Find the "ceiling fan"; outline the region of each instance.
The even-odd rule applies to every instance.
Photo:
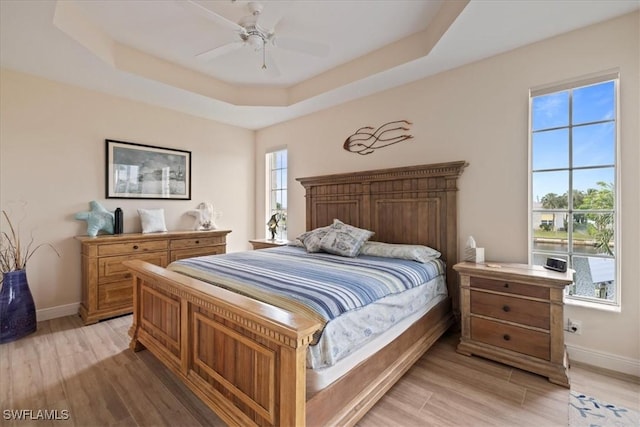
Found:
[[[283,36],[276,34],[276,26],[281,18],[275,14],[263,14],[264,6],[257,2],[248,2],[247,6],[249,14],[243,17],[236,23],[192,0],[187,0],[186,3],[196,12],[209,19],[217,24],[233,31],[237,34],[237,40],[208,50],[196,55],[199,60],[208,61],[244,47],[249,47],[256,51],[262,51],[263,57],[262,69],[267,71],[267,61],[277,74],[277,69],[267,50],[268,46],[290,50],[318,57],[326,56],[329,52],[329,46],[323,44],[300,39]]]

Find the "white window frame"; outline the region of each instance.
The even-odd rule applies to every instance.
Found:
[[[281,214],[284,213],[284,217],[279,222],[279,227],[276,235],[276,239],[281,240],[287,240],[286,214],[288,206],[288,151],[286,146],[273,149],[265,153],[265,209],[265,236],[268,238],[272,237],[266,224],[273,214],[277,212]],[[287,179],[285,182],[286,187],[280,188],[275,185],[272,178],[273,172],[284,170],[287,174]],[[279,191],[284,191],[287,202],[283,210],[274,205],[275,198],[272,196]],[[273,156],[282,152],[286,152],[286,161],[284,167],[280,168],[273,168]]]
[[[612,300],[606,300],[576,295],[570,295],[571,286],[567,287],[565,294],[565,303],[572,305],[576,305],[611,311],[620,311],[622,296],[621,287],[621,255],[622,251],[621,236],[621,195],[620,146],[620,79],[618,69],[604,72],[562,82],[530,89],[529,96],[528,157],[528,251],[530,264],[534,264],[533,229],[534,208],[533,203],[533,128],[532,111],[533,101],[535,97],[579,88],[609,81],[614,81],[615,110],[614,141],[615,158],[614,171],[614,203],[615,281],[615,294]],[[553,210],[556,213],[573,213],[571,196],[568,209]],[[571,261],[574,252],[570,249],[567,253]],[[574,169],[571,163],[567,169],[570,175]],[[574,190],[571,179],[569,185],[569,191]],[[569,242],[571,241],[572,231],[568,231]],[[573,143],[570,136],[569,144],[571,151]],[[570,121],[569,130],[574,126]],[[573,101],[570,97],[570,109]],[[577,256],[583,256],[579,252]],[[569,118],[571,122],[571,112]]]

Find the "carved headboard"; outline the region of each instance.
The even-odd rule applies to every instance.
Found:
[[[306,189],[306,230],[331,224],[334,218],[355,226],[374,231],[373,240],[391,243],[420,244],[438,249],[447,264],[447,283],[456,317],[459,311],[459,293],[457,275],[452,268],[457,261],[458,251],[457,218],[457,179],[468,164],[463,161],[338,174],[297,179]]]

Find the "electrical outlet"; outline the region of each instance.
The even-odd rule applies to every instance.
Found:
[[[568,331],[577,335],[581,335],[582,329],[582,325],[581,321],[576,320],[568,319],[568,325],[567,329]]]

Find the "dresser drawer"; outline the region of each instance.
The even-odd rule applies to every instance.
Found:
[[[489,290],[500,292],[532,297],[549,300],[550,296],[550,292],[548,287],[537,286],[511,282],[512,281],[490,279],[472,276],[470,279],[470,287]]]
[[[550,325],[550,304],[544,302],[528,300],[504,295],[500,295],[471,290],[471,313],[477,314],[544,329],[549,331]]]
[[[115,243],[98,245],[98,256],[121,255],[131,253],[140,253],[154,251],[168,250],[168,243],[166,239],[161,240],[145,241],[134,241],[123,243]]]
[[[528,355],[541,359],[550,360],[550,341],[549,334],[542,332],[536,331],[482,318],[471,317],[471,339],[476,341]]]
[[[122,264],[123,261],[136,259],[141,260],[164,267],[167,265],[167,252],[160,252],[142,253],[133,255],[123,256],[106,257],[98,259],[98,284],[120,281],[131,278],[131,275],[127,268]]]
[[[191,248],[203,246],[207,246],[226,245],[226,236],[214,236],[210,237],[195,238],[177,239],[171,239],[170,246],[172,250],[179,249]]]
[[[133,285],[131,280],[125,280],[125,281],[103,284],[98,286],[98,309],[101,310],[122,307],[132,306],[133,290]]]
[[[224,254],[225,252],[225,246],[210,246],[208,247],[195,248],[176,250],[172,250],[170,262],[186,258],[197,257],[202,256]]]

